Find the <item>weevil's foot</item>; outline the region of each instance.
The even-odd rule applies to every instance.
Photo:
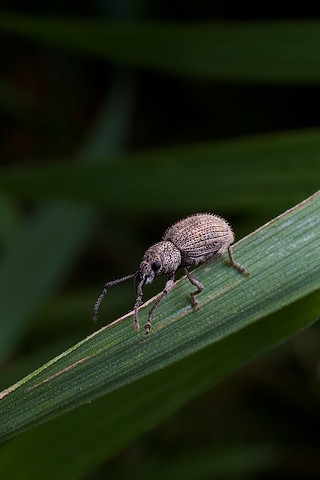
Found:
[[[149,321],[145,324],[144,328],[146,331],[145,333],[146,335],[149,334],[149,333],[151,329],[151,322]]]
[[[237,263],[233,262],[234,263],[230,263],[230,266],[236,269],[237,271],[238,269],[238,272],[247,276],[249,275],[249,271],[245,270],[247,269],[241,265]]]
[[[249,275],[249,271],[246,270],[245,267],[244,267],[240,265],[239,266],[238,264],[237,269],[241,274],[248,276]]]
[[[191,297],[192,308],[195,310],[199,310],[200,308],[199,302],[193,297]]]

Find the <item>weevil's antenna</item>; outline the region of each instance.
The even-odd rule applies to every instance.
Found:
[[[123,282],[134,277],[135,277],[136,273],[133,273],[118,279],[106,283],[104,287],[102,292],[98,298],[93,308],[92,315],[92,319],[95,323],[97,320],[98,310],[99,310],[101,303],[109,288],[113,286]]]

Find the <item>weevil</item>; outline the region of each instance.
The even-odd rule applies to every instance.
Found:
[[[159,275],[167,275],[167,280],[164,288],[158,295],[148,315],[148,320],[144,327],[148,334],[151,328],[151,322],[155,309],[172,288],[174,284],[175,275],[178,268],[183,267],[188,280],[198,289],[190,293],[192,308],[199,309],[199,303],[195,297],[204,289],[203,285],[189,272],[189,268],[204,264],[218,258],[228,251],[230,265],[241,273],[247,275],[248,271],[234,260],[230,245],[234,242],[234,235],[231,227],[227,221],[217,215],[206,213],[197,213],[179,221],[167,229],[160,242],[156,243],[146,250],[140,263],[138,271],[115,280],[106,283],[94,306],[92,316],[95,322],[100,305],[109,288],[134,277],[136,295],[134,307],[134,329],[139,330],[138,310],[142,303],[143,291],[143,286],[152,283],[155,277]]]

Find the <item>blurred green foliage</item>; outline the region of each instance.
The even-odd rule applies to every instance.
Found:
[[[94,330],[89,320],[91,307],[104,282],[135,270],[144,249],[159,238],[165,228],[176,219],[199,210],[217,212],[231,221],[238,239],[307,197],[319,188],[320,135],[317,102],[320,74],[320,20],[276,17],[273,12],[265,18],[238,11],[229,12],[201,1],[181,9],[178,3],[106,2],[73,7],[62,2],[31,3],[29,11],[22,2],[7,2],[12,12],[0,12],[2,73],[0,83],[1,141],[0,200],[0,324],[1,385],[4,389]],[[235,370],[226,368],[220,378],[210,378],[197,389],[195,380],[188,382],[170,397],[170,388],[158,392],[164,409],[152,416],[152,402],[157,400],[157,381],[165,387],[175,371],[163,371],[132,384],[144,401],[129,409],[132,391],[127,391],[128,404],[122,418],[112,416],[118,404],[117,393],[24,434],[0,446],[0,471],[9,479],[50,478],[139,478],[164,475],[168,478],[319,478],[319,330],[316,324],[287,343],[262,356],[213,389],[212,385]],[[283,310],[273,321],[289,326],[293,318],[302,327],[319,317],[319,297],[317,293]],[[133,288],[124,284],[111,292],[101,322],[111,321],[132,307]],[[245,329],[234,353],[239,365],[265,348],[259,342],[245,359],[240,355],[251,335]],[[214,351],[214,345],[190,358],[198,369]],[[109,420],[113,422],[113,443],[107,434]],[[134,18],[134,11],[145,8],[144,18]],[[222,341],[218,346],[224,354],[229,351]],[[149,289],[150,294],[158,291],[160,283]],[[273,343],[287,338],[280,335]]]

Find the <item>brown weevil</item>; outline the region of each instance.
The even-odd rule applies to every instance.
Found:
[[[199,305],[195,297],[204,289],[203,285],[189,272],[189,268],[197,266],[219,258],[223,253],[228,252],[230,265],[241,273],[248,274],[245,268],[235,261],[231,249],[231,245],[234,241],[234,234],[226,220],[216,215],[208,213],[203,214],[199,213],[187,217],[179,221],[166,230],[161,241],[151,246],[144,254],[137,272],[106,283],[93,308],[93,320],[96,321],[99,308],[102,301],[109,288],[128,279],[134,278],[136,293],[134,309],[134,329],[139,330],[138,308],[142,305],[143,285],[152,283],[156,275],[167,275],[167,280],[164,289],[160,292],[148,314],[148,320],[145,325],[146,333],[150,332],[153,313],[160,302],[169,292],[173,286],[176,272],[179,267],[183,267],[188,280],[198,289],[190,294],[192,306],[197,309]]]

